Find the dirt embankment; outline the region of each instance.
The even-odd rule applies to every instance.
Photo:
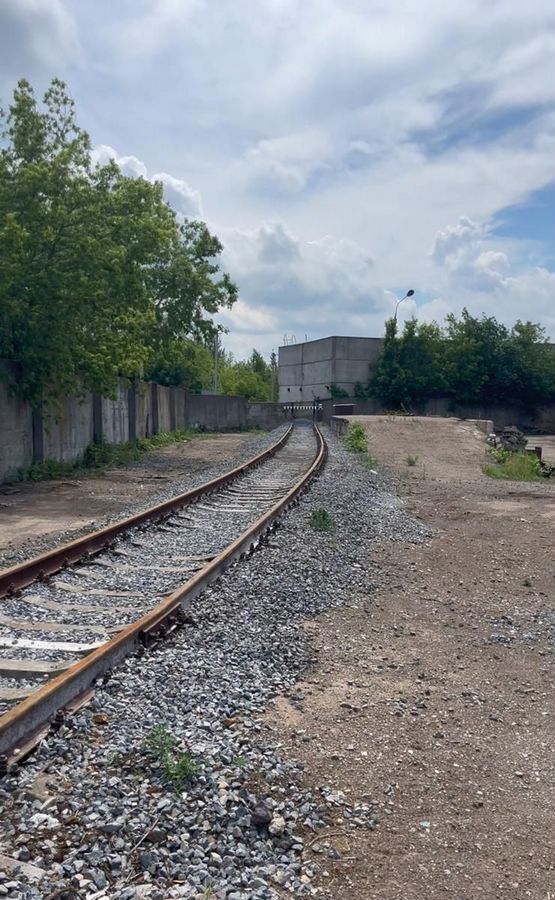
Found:
[[[383,543],[367,548],[375,588],[353,594],[351,605],[307,624],[319,661],[292,699],[281,697],[270,725],[295,755],[304,761],[307,780],[316,787],[325,784],[344,792],[350,802],[372,803],[381,824],[373,832],[330,826],[328,839],[318,838],[322,892],[334,900],[508,900],[546,900],[554,890],[555,776],[553,709],[553,649],[555,637],[555,485],[545,482],[522,484],[492,481],[481,473],[485,441],[471,426],[451,420],[366,418],[371,453],[393,469],[413,514],[433,526],[436,536],[424,544]],[[407,456],[418,456],[417,465],[408,466]]]

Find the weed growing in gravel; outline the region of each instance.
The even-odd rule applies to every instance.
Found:
[[[498,479],[511,480],[534,481],[541,480],[543,476],[540,460],[533,454],[519,452],[515,453],[504,450],[492,450],[490,456],[495,460],[494,464],[484,466],[483,471],[487,476]]]
[[[351,425],[344,439],[344,443],[347,449],[352,452],[361,453],[365,453],[367,450],[367,440],[365,431],[362,425],[358,424]]]
[[[198,770],[198,766],[189,751],[178,751],[177,746],[177,739],[165,725],[158,725],[153,727],[147,735],[144,742],[146,747],[150,752],[161,764],[167,778],[177,790],[181,790],[184,785],[194,777]]]
[[[414,455],[410,454],[406,456],[406,462],[409,467],[414,467],[417,463],[419,458],[418,455]]]
[[[309,520],[310,524],[315,530],[324,531],[334,531],[336,526],[334,521],[326,510],[322,508],[311,511]]]
[[[364,466],[369,469],[374,470],[376,469],[378,464],[377,459],[372,456],[368,453],[364,453],[360,455],[361,462]]]

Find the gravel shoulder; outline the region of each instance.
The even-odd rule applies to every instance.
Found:
[[[70,540],[85,532],[152,504],[163,494],[183,491],[255,454],[261,443],[266,443],[266,436],[245,432],[202,435],[150,452],[139,461],[98,474],[33,483],[29,482],[11,485],[0,485],[0,567],[6,567],[22,559],[47,549],[62,540]]]

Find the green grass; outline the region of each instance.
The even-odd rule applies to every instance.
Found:
[[[537,481],[543,478],[541,465],[539,460],[534,454],[522,453],[514,453],[502,450],[494,450],[490,454],[494,462],[483,467],[483,472],[489,477],[498,479],[520,481]]]
[[[144,742],[146,748],[157,761],[162,765],[166,777],[179,792],[198,772],[198,765],[189,751],[181,751],[177,749],[177,739],[167,727],[161,724],[153,727],[147,735]]]
[[[334,531],[336,527],[334,520],[330,516],[328,512],[325,509],[321,508],[311,512],[309,519],[311,527],[320,531]]]
[[[414,467],[417,463],[419,458],[418,455],[414,455],[410,454],[406,456],[406,462],[409,467]]]
[[[348,431],[344,439],[344,444],[349,451],[359,453],[367,453],[367,439],[365,430],[361,424],[355,424],[350,426]]]
[[[368,451],[368,446],[366,433],[364,427],[358,423],[350,426],[348,432],[342,441],[348,450],[358,455],[361,462],[367,469],[375,469],[377,466],[377,461]]]
[[[360,453],[360,459],[361,463],[367,468],[372,470],[376,469],[378,464],[377,459],[372,456],[368,453]]]
[[[27,467],[18,468],[8,481],[10,482],[39,481],[78,475],[113,467],[123,466],[140,459],[143,455],[156,449],[170,444],[189,440],[193,437],[205,438],[211,436],[194,429],[181,429],[171,432],[162,432],[147,438],[140,438],[120,444],[112,444],[101,442],[88,445],[81,457],[72,464],[49,459],[41,463],[35,463]]]

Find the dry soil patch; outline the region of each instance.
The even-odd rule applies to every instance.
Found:
[[[340,818],[328,828],[329,838],[316,841],[325,852],[309,851],[324,869],[319,884],[333,900],[495,900],[547,900],[554,890],[555,758],[553,715],[554,566],[553,562],[555,487],[549,483],[518,484],[491,481],[481,474],[484,443],[467,424],[431,420],[430,440],[418,419],[366,423],[374,455],[391,459],[392,444],[410,509],[435,529],[436,536],[426,544],[380,543],[367,550],[375,589],[353,593],[351,606],[333,611],[306,625],[319,662],[289,699],[280,698],[269,724],[292,754],[304,761],[307,781],[316,789],[323,784],[345,792],[350,802],[372,803],[381,822],[376,830],[348,830]],[[427,468],[406,477],[406,453],[422,454]]]

